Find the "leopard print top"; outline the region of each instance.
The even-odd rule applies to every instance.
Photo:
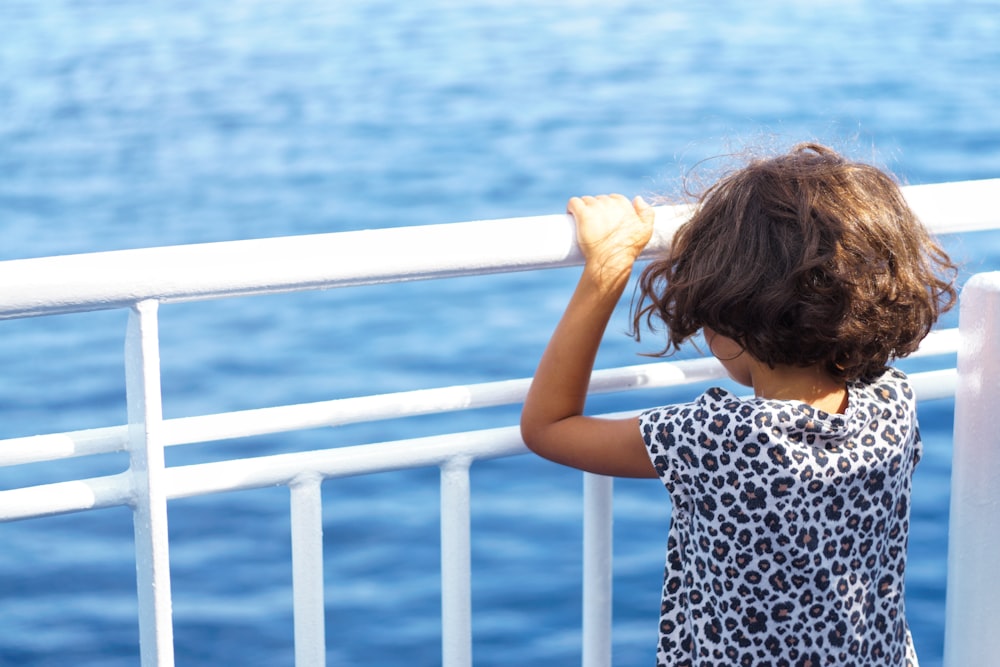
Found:
[[[922,452],[912,391],[901,371],[889,369],[872,383],[850,382],[847,414],[829,414],[803,403],[762,399],[743,400],[720,388],[709,389],[694,402],[647,411],[639,419],[648,453],[673,502],[662,598],[657,665],[676,667],[766,666],[915,667],[917,663],[905,617],[903,595],[912,472]]]

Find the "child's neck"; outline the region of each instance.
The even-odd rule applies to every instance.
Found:
[[[820,366],[803,367],[781,366],[771,368],[764,364],[759,364],[752,372],[752,385],[756,396],[769,399],[800,401],[832,414],[845,412],[848,405],[848,396],[845,382],[832,376]]]

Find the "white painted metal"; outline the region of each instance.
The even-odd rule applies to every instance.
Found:
[[[119,308],[144,299],[171,302],[413,280],[525,270],[575,264],[581,261],[571,217],[563,214],[525,218],[448,224],[130,250],[0,262],[0,319],[85,310]],[[665,246],[682,217],[684,208],[665,208],[658,211],[659,225],[655,241]],[[17,287],[8,282],[16,277]]]
[[[167,468],[165,472],[167,497],[171,499],[293,483],[300,474],[315,474],[328,478],[369,474],[381,471],[420,467],[440,466],[454,457],[467,456],[477,460],[516,455],[526,452],[516,427],[502,428],[322,450]],[[108,507],[126,504],[132,496],[129,477],[122,475],[110,476],[0,491],[0,522]],[[954,396],[957,372],[953,369],[911,374],[911,384],[921,401]],[[296,430],[296,425],[286,424],[286,430]]]
[[[469,475],[470,457],[464,455],[450,459],[441,466],[440,500],[442,603],[442,663],[444,667],[472,667],[471,590],[470,484]]]
[[[925,226],[937,234],[992,230],[997,228],[997,215],[995,209],[995,203],[1000,192],[1000,179],[988,179],[969,181],[919,185],[903,187],[902,191],[908,204],[917,214]]]
[[[519,403],[526,393],[530,378],[393,393],[166,420],[163,424],[164,446],[198,443],[400,417],[471,409]],[[125,427],[106,427],[89,430],[0,440],[0,466],[4,466],[126,450],[128,441]],[[715,359],[694,359],[674,362],[662,362],[595,371],[590,386],[590,393],[603,393],[640,388],[646,389],[698,382],[724,377],[725,371]]]
[[[163,421],[163,446],[169,446],[225,440],[327,426],[519,403],[524,397],[531,378],[410,391],[172,419]],[[0,440],[0,466],[6,466],[127,450],[127,427],[119,426]],[[654,363],[598,370],[592,376],[589,393],[593,394],[638,389],[653,389],[707,381],[725,377],[725,370],[713,357],[678,361]],[[916,358],[951,353],[958,349],[958,328],[932,332],[910,358]],[[941,397],[953,395],[953,380],[928,384],[929,394],[920,393],[921,398]]]
[[[583,589],[583,640],[582,667],[612,667],[612,641],[613,539],[613,478],[584,473]]]
[[[324,667],[326,663],[324,578],[323,569],[323,528],[321,486],[322,478],[313,474],[305,474],[298,477],[289,484],[290,494],[294,612],[295,667]]]
[[[576,264],[581,261],[571,217],[561,214],[537,217],[215,243],[18,260],[0,262],[0,319],[129,306],[142,300],[183,301],[386,282],[524,270]],[[903,191],[927,226],[939,233],[996,227],[992,204],[1000,198],[1000,179],[906,187]],[[676,227],[689,215],[689,206],[658,207],[656,231],[644,254],[648,257],[666,248]]]
[[[286,485],[302,474],[312,472],[327,479],[422,467],[442,466],[454,458],[466,456],[478,460],[504,457],[528,452],[520,438],[517,426],[457,433],[389,442],[274,455],[268,456],[171,467],[166,470],[170,499],[175,499],[237,490]]]
[[[157,310],[159,305],[153,301],[142,301],[131,310],[127,326],[125,353],[130,465],[129,471],[134,494],[132,501],[136,556],[141,656],[141,667],[172,667],[174,663],[172,615],[166,496],[164,475],[165,465],[161,434],[162,414]]]
[[[999,273],[978,274],[967,282],[963,290],[960,311],[961,344],[958,357],[958,385],[955,398],[953,465],[949,533],[945,652],[945,667],[965,667],[971,665],[995,665],[1000,653],[1000,582],[996,570],[1000,544],[1000,494],[997,489],[1000,478],[1000,432],[997,428],[997,402],[1000,395],[1000,277]]]
[[[20,520],[116,506],[131,505],[134,500],[131,472],[126,472],[115,475],[11,489],[0,492],[0,522]]]
[[[128,430],[126,425],[91,429],[63,433],[39,435],[0,440],[0,467],[113,452],[123,452],[128,450]]]

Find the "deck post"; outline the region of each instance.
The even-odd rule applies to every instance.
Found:
[[[584,472],[583,591],[583,632],[582,667],[610,667],[612,663],[612,604],[613,582],[613,478]]]
[[[954,442],[949,537],[944,665],[948,667],[995,664],[1000,651],[1000,634],[997,629],[1000,618],[1000,579],[995,570],[1000,550],[1000,495],[997,491],[1000,478],[1000,425],[998,421],[997,402],[1000,395],[1000,272],[977,274],[967,282],[962,292],[960,311],[960,340],[957,365],[959,376],[955,399]]]
[[[325,593],[323,567],[323,533],[321,477],[317,475],[303,475],[289,485],[291,497],[290,501],[293,577],[295,660],[295,667],[324,667],[326,663],[325,620]]]
[[[129,315],[125,346],[125,360],[130,464],[133,492],[133,508],[140,634],[141,667],[174,667],[173,629],[164,460],[157,301],[144,301],[135,305]]]
[[[472,667],[471,592],[470,484],[470,460],[465,456],[452,458],[441,466],[440,489],[442,633],[442,666],[447,667]]]

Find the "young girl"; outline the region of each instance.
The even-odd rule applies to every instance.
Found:
[[[753,388],[754,398],[742,399],[720,388],[709,389],[693,402],[649,410],[636,419],[608,420],[583,416],[589,378],[604,329],[629,279],[635,260],[652,235],[653,211],[640,197],[631,202],[619,195],[573,198],[569,203],[586,261],[581,279],[543,355],[524,406],[520,428],[527,446],[543,457],[590,472],[626,477],[660,477],[673,503],[662,598],[658,666],[915,666],[917,662],[905,617],[903,597],[911,476],[921,454],[913,394],[904,374],[886,364],[915,350],[941,313],[954,303],[953,264],[916,219],[893,180],[874,167],[846,160],[827,147],[805,143],[778,157],[754,161],[708,188],[691,220],[679,229],[668,253],[641,272],[633,324],[662,320],[668,331],[667,353],[698,332],[735,381]]]

